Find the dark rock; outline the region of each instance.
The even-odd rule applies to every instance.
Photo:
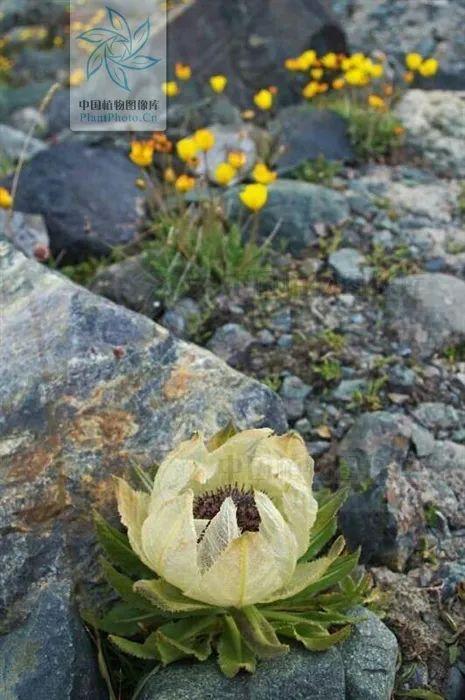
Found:
[[[364,563],[384,564],[395,570],[402,570],[416,547],[424,528],[423,513],[419,497],[397,464],[393,462],[377,474],[371,482],[365,485],[362,490],[351,495],[343,506],[340,516],[341,528],[351,549],[361,546],[362,551],[361,558]]]
[[[228,323],[218,328],[206,346],[214,353],[230,364],[237,364],[239,360],[243,358],[249,347],[253,344],[254,340],[253,336],[241,325],[236,323]]]
[[[144,314],[155,319],[159,314],[160,303],[156,299],[156,291],[159,283],[144,260],[143,254],[127,258],[123,261],[100,269],[88,285],[90,290],[130,309]]]
[[[301,417],[304,413],[304,400],[311,391],[311,387],[307,385],[297,376],[290,375],[285,377],[281,386],[279,393],[283,401],[286,413],[289,420],[295,420]]]
[[[18,253],[7,243],[2,241],[0,261],[2,331],[9,340],[0,347],[2,374],[0,385],[0,453],[3,490],[0,528],[3,534],[0,546],[0,615],[18,603],[28,591],[45,585],[52,575],[69,576],[73,582],[91,590],[100,577],[92,516],[93,507],[102,512],[115,512],[112,476],[124,473],[134,462],[145,468],[160,460],[173,446],[199,429],[208,436],[231,420],[240,426],[269,425],[281,433],[287,426],[280,400],[267,388],[228,368],[223,362],[206,351],[177,339],[148,319],[99,297]],[[34,695],[52,686],[56,659],[64,652],[63,669],[69,669],[73,658],[64,642],[56,648],[49,646],[45,660],[31,672],[36,680]],[[24,629],[20,625],[4,642],[8,651]],[[42,624],[42,635],[59,624]],[[78,644],[86,659],[86,645]],[[50,692],[46,697],[68,697]],[[11,687],[20,680],[13,674]]]
[[[344,643],[325,652],[311,653],[300,647],[292,647],[290,653],[273,661],[260,663],[255,674],[239,674],[233,681],[223,677],[213,660],[203,664],[177,663],[158,672],[144,689],[140,700],[209,700],[215,698],[230,700],[249,698],[256,700],[304,700],[308,698],[319,700],[389,700],[393,688],[397,656],[397,643],[393,634],[371,612],[359,611],[367,619],[358,625],[350,638]]]
[[[330,254],[328,262],[330,266],[334,271],[337,279],[341,284],[348,288],[356,288],[369,283],[373,274],[373,270],[366,265],[366,259],[360,252],[353,248],[341,248]]]
[[[364,414],[358,418],[339,446],[339,455],[341,463],[350,474],[351,481],[354,486],[359,487],[373,481],[389,464],[394,463],[401,467],[404,463],[409,450],[412,430],[411,420],[400,414],[392,414],[385,412],[374,412]]]
[[[6,636],[0,636],[0,685],[3,697],[12,700],[29,700],[33,697],[37,700],[106,700],[107,694],[100,676],[91,642],[84,629],[72,599],[72,583],[65,579],[60,581],[48,580],[31,593],[23,603],[25,619],[23,625]]]
[[[424,402],[420,404],[412,412],[413,417],[420,423],[426,427],[435,431],[443,429],[448,430],[460,427],[465,422],[465,411],[457,410],[453,406],[439,402]]]
[[[0,21],[0,31],[3,33],[18,25],[26,25],[45,24],[51,27],[57,27],[65,23],[69,13],[69,6],[66,0],[41,0],[40,4],[34,0],[7,0],[3,3],[2,10],[2,15]]]
[[[352,161],[354,157],[347,130],[347,122],[340,116],[334,112],[327,110],[313,109],[306,106],[290,106],[280,111],[276,119],[271,125],[272,132],[279,136],[279,141],[283,151],[278,160],[278,171],[282,174],[288,173],[307,161],[323,157],[328,160],[335,161]]]
[[[465,696],[465,674],[463,671],[463,665],[461,669],[457,666],[452,666],[450,669],[447,681],[447,685],[445,691],[445,700],[462,700]]]
[[[99,148],[89,148],[76,143],[62,143],[40,153],[25,166],[21,174],[15,205],[18,210],[31,213],[41,213],[45,218],[54,255],[62,254],[66,261],[79,261],[91,255],[96,256],[108,254],[113,246],[126,244],[135,239],[142,209],[142,196],[135,184],[139,171],[129,160],[126,153],[118,150]]]
[[[401,343],[408,344],[418,356],[426,358],[436,351],[465,340],[465,315],[462,311],[465,307],[465,282],[449,275],[425,273],[393,280],[386,291],[386,304],[389,327],[395,332]]]
[[[284,67],[285,59],[313,46],[320,54],[330,50],[345,51],[344,34],[328,7],[317,0],[295,0],[290,13],[287,0],[277,0],[271,3],[266,0],[240,0],[234,3],[193,2],[174,15],[169,27],[170,36],[169,61],[171,65],[178,60],[185,61],[193,65],[193,72],[201,85],[214,73],[223,73],[229,77],[228,95],[244,107],[250,106],[251,97],[255,91],[268,84],[277,85],[280,90],[280,102],[292,100],[296,101],[297,95],[292,95],[288,73]],[[197,46],[208,46],[208,51],[200,53]]]

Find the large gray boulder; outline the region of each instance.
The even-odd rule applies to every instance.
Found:
[[[431,356],[434,352],[463,341],[465,337],[465,282],[452,276],[444,274],[423,273],[396,279],[391,282],[386,292],[386,308],[389,327],[396,335],[401,343],[409,346],[414,354],[424,358]]]
[[[245,698],[258,700],[389,700],[393,689],[398,649],[395,637],[372,612],[359,611],[365,620],[358,625],[346,642],[325,652],[314,653],[306,651],[303,647],[293,647],[289,654],[273,661],[260,663],[254,675],[244,673],[231,680],[224,677],[213,660],[203,663],[178,663],[159,671],[143,690],[140,700],[204,700],[216,698],[223,700],[239,700]]]
[[[7,636],[3,650],[14,663],[29,656],[31,637],[23,625],[36,625],[37,609],[23,597],[52,587],[64,607],[70,605],[69,593],[54,586],[65,579],[88,588],[100,578],[91,509],[115,513],[112,476],[122,473],[136,463],[145,468],[162,458],[173,446],[199,429],[209,435],[232,419],[240,426],[268,425],[281,432],[287,428],[281,401],[266,387],[235,372],[211,353],[176,339],[147,318],[98,297],[15,251],[8,242],[0,243],[0,306],[2,310],[2,342],[0,348],[0,471],[3,490],[0,512],[0,617],[8,610],[13,637]],[[46,687],[64,643],[71,657],[61,686],[46,696],[54,699],[98,696],[68,694],[70,668],[78,669],[87,648],[65,642],[60,624],[50,623],[44,638],[35,637],[35,658],[42,660],[32,676],[36,685]],[[16,689],[14,678],[2,686],[8,696],[20,700],[32,695]]]

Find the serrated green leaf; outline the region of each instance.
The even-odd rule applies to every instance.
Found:
[[[310,534],[309,546],[305,554],[301,557],[300,561],[309,561],[319,554],[319,553],[335,534],[337,530],[337,513],[342,506],[348,495],[348,489],[343,489],[322,499],[319,505],[317,517]]]
[[[160,660],[159,653],[154,640],[153,633],[146,640],[143,644],[131,641],[116,635],[110,635],[109,640],[122,651],[126,654],[142,659],[149,660],[151,659]]]
[[[106,560],[102,558],[101,563],[104,575],[107,581],[123,600],[130,604],[143,610],[150,611],[153,613],[157,612],[154,605],[149,602],[146,597],[134,591],[134,581],[130,578],[120,573]]]
[[[418,688],[407,691],[397,693],[398,697],[417,698],[423,700],[444,700],[444,697],[430,690]]]
[[[217,449],[223,445],[226,441],[238,433],[238,430],[232,421],[229,421],[225,427],[221,429],[208,440],[206,444],[208,451],[211,452]]]
[[[312,596],[337,584],[352,572],[358,563],[360,552],[358,551],[351,554],[339,557],[328,569],[326,573],[322,576],[320,580],[311,585],[297,597],[302,598],[309,596]]]
[[[335,517],[333,520],[331,520],[320,530],[311,535],[309,546],[306,552],[300,560],[301,561],[309,561],[316,557],[330,541],[335,535],[337,531],[337,521]]]
[[[309,651],[324,651],[341,642],[348,638],[351,632],[351,625],[347,626],[331,634],[327,631],[309,623],[300,623],[287,628],[280,629],[277,634],[296,639],[303,644]]]
[[[232,615],[244,640],[253,653],[260,658],[265,659],[274,658],[288,652],[290,648],[286,645],[281,644],[272,626],[266,619],[260,610],[254,606],[248,606],[238,610],[232,611]]]
[[[218,646],[218,661],[223,674],[229,678],[233,678],[240,670],[245,670],[252,673],[256,670],[256,659],[254,655],[244,642],[242,638],[239,630],[233,618],[229,615],[225,615],[223,619],[223,627]]]
[[[216,615],[202,618],[193,618],[167,623],[158,629],[153,635],[163,664],[166,665],[180,658],[193,656],[200,661],[206,660],[211,655],[211,642],[213,635],[219,628],[219,619]]]
[[[141,625],[148,624],[155,624],[162,620],[157,613],[148,614],[146,610],[141,610],[131,606],[124,602],[122,603],[117,603],[104,615],[99,619],[96,620],[96,626],[101,630],[111,634],[130,636],[134,635],[141,630]]]
[[[155,606],[164,611],[173,613],[204,614],[210,614],[221,611],[209,605],[201,603],[184,596],[180,590],[168,583],[162,579],[154,579],[150,580],[143,580],[137,581],[134,585],[134,591],[141,594]]]
[[[100,514],[94,513],[94,519],[98,540],[109,560],[126,574],[136,576],[140,578],[153,574],[138,558],[134,553],[125,534],[112,527]]]

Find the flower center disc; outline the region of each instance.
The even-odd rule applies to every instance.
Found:
[[[232,498],[237,510],[237,523],[242,532],[247,531],[255,532],[259,530],[260,522],[260,516],[255,503],[254,494],[252,490],[244,490],[234,486],[228,485],[213,492],[209,492],[198,496],[194,499],[193,512],[195,518],[211,520],[219,511],[224,500],[228,497]]]

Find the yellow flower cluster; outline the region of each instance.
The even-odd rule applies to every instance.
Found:
[[[5,209],[9,209],[12,207],[13,201],[12,197],[10,193],[6,188],[2,187],[0,187],[0,208]]]
[[[333,52],[329,52],[319,57],[314,50],[308,50],[294,58],[290,58],[285,61],[285,67],[290,71],[306,73],[311,79],[304,87],[302,93],[306,99],[311,99],[320,94],[326,92],[330,86],[335,90],[340,90],[347,85],[361,87],[368,85],[371,81],[381,78],[384,72],[384,67],[382,63],[373,61],[371,58],[360,52],[347,56]],[[334,71],[340,74],[334,75]]]
[[[429,78],[435,76],[439,67],[439,61],[433,57],[425,58],[419,53],[413,52],[407,54],[405,58],[405,63],[408,70],[404,76],[405,82],[412,82],[414,78],[414,74],[417,72],[423,77]]]

